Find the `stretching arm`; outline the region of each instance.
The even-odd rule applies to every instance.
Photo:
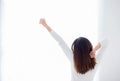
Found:
[[[96,57],[97,61],[100,62],[102,58],[105,53],[104,53],[106,49],[108,46],[108,42],[109,42],[107,38],[106,38],[101,41],[100,42],[100,49],[97,56]]]
[[[51,26],[48,26],[45,20],[46,19],[40,19],[40,24],[42,24],[48,31],[51,35],[59,44],[61,48],[66,55],[71,62],[72,60],[72,52],[67,45],[63,39],[54,31],[49,27]]]
[[[97,55],[95,55],[97,50],[101,48],[101,43],[98,43],[93,49],[90,53],[91,58],[93,58]]]
[[[101,43],[100,42],[95,46],[96,47],[92,50],[96,52],[100,47],[101,49]]]

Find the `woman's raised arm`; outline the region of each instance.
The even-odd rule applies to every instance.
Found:
[[[65,42],[60,35],[59,35],[54,31],[53,31],[51,27],[50,29],[50,26],[46,23],[45,19],[42,18],[42,20],[41,18],[39,24],[42,24],[48,31],[49,33],[50,31],[51,36],[58,42],[63,51],[66,55],[71,62],[72,60],[72,56],[73,58],[72,53],[71,49],[69,49],[69,48]]]

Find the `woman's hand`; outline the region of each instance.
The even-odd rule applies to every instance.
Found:
[[[42,26],[47,25],[45,19],[43,18],[41,18],[39,22],[39,24],[40,24],[44,25]]]
[[[53,30],[49,27],[51,26],[48,26],[44,18],[41,18],[39,22],[39,24],[41,24],[50,32]]]

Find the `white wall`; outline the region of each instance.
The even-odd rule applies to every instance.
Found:
[[[106,52],[105,56],[103,60],[105,62],[102,62],[100,72],[100,81],[120,81],[120,50],[119,52],[120,48],[120,42],[119,44],[120,40],[120,0],[100,0],[99,3],[99,39],[103,38],[105,36],[107,37],[108,35],[109,39],[109,46],[107,51]]]
[[[59,47],[56,42],[42,26],[38,24],[39,20],[41,17],[45,17],[48,23],[54,30],[60,34],[70,47],[74,39],[79,36],[85,36],[89,38],[92,41],[93,45],[96,44],[97,36],[97,17],[98,19],[97,10],[97,1],[95,0],[42,0],[4,0],[5,15],[4,20],[5,18],[4,23],[2,35],[3,39],[3,51],[4,57],[3,55],[2,71],[3,81],[70,81],[71,75],[70,64],[66,57],[62,51]]]

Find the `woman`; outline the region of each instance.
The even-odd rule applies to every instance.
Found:
[[[92,44],[91,43],[88,39],[84,37],[80,37],[76,39],[75,40],[72,45],[70,50],[69,48],[64,41],[56,32],[52,30],[50,26],[46,23],[45,19],[40,19],[40,22],[39,23],[43,25],[48,31],[55,40],[58,41],[59,44],[66,55],[67,56],[71,63],[72,71],[72,80],[70,81],[93,81],[94,77],[95,74],[98,66],[101,59],[101,57],[103,54],[103,52],[106,47],[106,45],[104,44],[106,44],[104,40],[100,42],[93,48]],[[100,48],[101,48],[99,52],[97,52],[101,54],[96,55],[96,51]]]

